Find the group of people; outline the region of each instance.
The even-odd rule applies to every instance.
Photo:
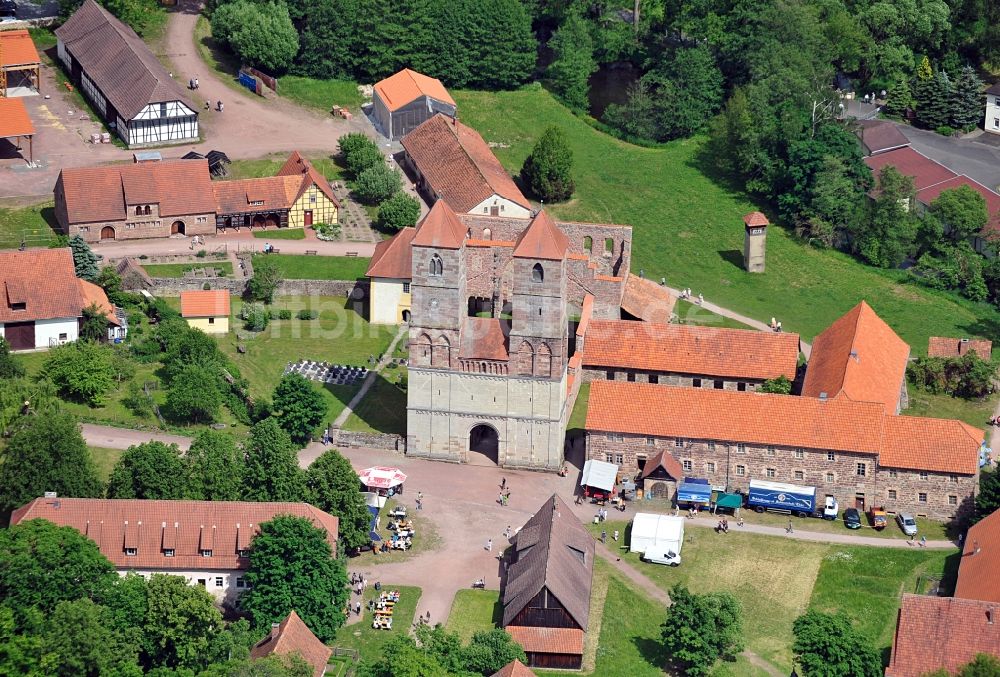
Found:
[[[770,322],[770,326],[771,330],[778,333],[782,332],[782,324],[780,321],[776,321],[776,317],[772,317]]]
[[[728,533],[729,527],[728,521],[725,517],[718,522],[716,529],[715,529],[717,533]]]
[[[500,491],[498,499],[498,503],[502,506],[508,505],[510,497],[510,491],[507,485],[506,477],[502,477],[500,487]]]
[[[690,299],[698,305],[702,305],[704,301],[704,297],[702,293],[699,293],[696,298],[697,299],[692,299],[692,291],[690,288],[681,289],[680,298],[686,300]]]

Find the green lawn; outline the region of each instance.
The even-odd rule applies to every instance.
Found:
[[[862,516],[862,528],[856,531],[849,531],[843,524],[843,505],[838,520],[829,520],[810,518],[794,518],[793,524],[796,531],[805,531],[840,534],[854,534],[862,536],[888,539],[905,540],[909,538],[898,528],[893,516],[889,515],[889,525],[880,532],[869,526],[868,516]],[[767,512],[759,514],[744,508],[742,514],[747,524],[758,524],[786,529],[789,519],[788,515]],[[944,540],[950,537],[946,523],[924,518],[917,518],[919,535],[926,536],[928,540]],[[707,516],[698,519],[712,519]]]
[[[445,626],[448,631],[458,633],[462,640],[463,644],[467,644],[471,639],[474,633],[499,627],[502,621],[502,612],[503,608],[497,591],[465,589],[457,591]]]
[[[814,249],[800,242],[789,230],[776,226],[768,230],[766,274],[748,274],[742,269],[743,215],[758,208],[739,187],[712,173],[703,138],[681,140],[653,150],[630,145],[598,132],[577,118],[537,84],[512,92],[453,91],[465,122],[482,134],[486,141],[510,145],[494,149],[506,169],[516,174],[535,141],[551,124],[562,128],[572,149],[577,193],[571,202],[550,207],[556,216],[566,219],[630,224],[634,228],[632,269],[643,268],[649,279],[664,277],[674,287],[688,286],[711,301],[760,320],[776,316],[787,330],[801,333],[807,341],[863,298],[911,345],[914,354],[925,354],[928,336],[981,336],[1000,340],[1000,314],[989,305],[969,303],[907,283],[904,271],[881,272],[837,251]]]
[[[441,538],[434,523],[424,516],[424,512],[411,509],[408,512],[408,519],[412,521],[415,534],[412,540],[412,547],[408,550],[391,550],[387,553],[373,553],[369,550],[351,558],[351,563],[357,567],[364,567],[374,565],[396,563],[403,560],[408,560],[439,548],[441,544]],[[376,531],[385,541],[391,541],[392,531],[387,528],[389,523],[388,513],[392,511],[399,503],[394,499],[388,499],[381,511],[380,528]]]
[[[339,630],[331,643],[333,647],[354,649],[360,652],[362,662],[374,662],[380,659],[387,643],[397,636],[404,636],[411,630],[417,603],[421,594],[421,589],[416,587],[398,586],[391,583],[382,582],[383,590],[399,590],[401,600],[396,604],[393,614],[393,626],[391,630],[375,629],[371,628],[371,616],[367,608],[367,601],[378,595],[373,586],[368,587],[363,596],[363,607],[361,620],[351,625],[346,625]],[[356,597],[352,594],[351,598],[352,604]]]
[[[156,278],[182,278],[188,271],[205,268],[214,268],[221,272],[222,276],[233,276],[233,267],[231,262],[225,261],[212,261],[208,260],[204,262],[172,264],[144,264],[143,267],[150,276]]]
[[[278,230],[256,231],[252,234],[256,238],[262,239],[285,240],[303,240],[306,236],[304,228],[287,228]]]
[[[644,563],[636,555],[622,551],[621,558],[666,591],[675,583],[684,583],[694,592],[729,591],[743,604],[744,632],[748,649],[785,671],[791,668],[792,621],[808,608],[839,609],[861,624],[867,636],[876,638],[879,650],[889,646],[900,592],[915,590],[918,578],[925,573],[940,574],[950,553],[922,549],[888,550],[870,547],[828,545],[732,531],[725,536],[708,529],[690,528],[685,531],[682,565],[676,568]],[[608,521],[601,526],[587,525],[592,532],[620,530],[622,547],[627,543],[626,522]]]
[[[38,205],[12,209],[0,208],[0,249],[11,249],[19,247],[22,241],[28,246],[43,247],[55,244],[58,240],[57,230],[58,226],[54,212],[53,203],[49,201]]]
[[[386,369],[376,376],[376,380],[365,396],[346,421],[344,429],[354,431],[389,433],[406,436],[406,406],[407,398],[405,389],[401,388],[398,381],[401,376],[405,379],[406,373],[405,366],[392,369]]]
[[[275,176],[288,158],[288,154],[275,154],[265,158],[245,160],[234,160],[227,168],[227,175],[224,180],[266,177]],[[330,181],[344,181],[346,170],[332,156],[308,158],[315,168]]]
[[[247,352],[241,355],[237,350],[238,338],[232,334],[219,337],[220,346],[249,381],[251,395],[255,398],[265,397],[269,399],[287,363],[305,359],[350,365],[366,365],[370,355],[385,352],[393,336],[396,328],[369,324],[366,320],[345,307],[345,299],[334,297],[277,297],[271,309],[277,310],[285,308],[292,310],[293,320],[272,320],[265,332],[244,341]],[[316,383],[315,387],[323,394],[328,406],[328,421],[332,421],[343,409],[359,388],[360,384],[351,386],[323,385]],[[308,321],[294,319],[296,312],[306,308],[318,310],[320,314],[318,320]],[[236,299],[233,306],[234,319],[238,315],[242,302]],[[241,327],[240,320],[233,319],[233,327]],[[328,257],[288,257],[296,258],[319,259]]]
[[[299,255],[270,254],[267,257],[277,265],[285,279],[342,280],[353,280],[364,277],[370,262],[370,258],[360,257],[338,257]],[[264,254],[253,255],[252,263],[256,264]]]
[[[360,107],[364,100],[358,91],[356,82],[333,80],[321,80],[305,77],[287,75],[279,78],[278,93],[296,103],[305,107],[314,109],[325,114],[329,114],[333,105],[347,106],[351,113],[356,116],[362,114]]]
[[[211,68],[230,89],[240,92],[246,96],[257,96],[238,83],[237,77],[240,67],[240,61],[236,56],[216,43],[211,36],[211,28],[209,20],[202,14],[197,20],[194,35],[197,48],[203,62]]]
[[[905,415],[918,416],[926,416],[940,418],[953,418],[962,420],[976,428],[984,428],[992,414],[993,410],[997,403],[1000,393],[996,393],[982,400],[967,400],[950,396],[946,394],[933,394],[918,388],[908,383],[909,407],[901,413]]]
[[[567,425],[567,430],[584,430],[590,391],[590,383],[581,383],[575,404]]]
[[[96,467],[98,476],[104,481],[107,481],[110,476],[112,470],[123,452],[123,450],[100,447],[89,446],[90,453]]]

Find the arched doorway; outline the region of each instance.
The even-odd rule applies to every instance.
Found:
[[[116,236],[114,228],[110,226],[106,226],[102,228],[100,235],[100,240],[114,240]]]
[[[411,314],[409,310],[403,310],[402,313],[402,319],[403,323],[409,323],[411,315]]]
[[[469,439],[469,463],[475,463],[479,459],[472,456],[470,452],[475,452],[486,460],[490,461],[494,464],[498,464],[499,460],[499,438],[497,430],[489,424],[480,424],[475,426],[470,430]]]
[[[180,220],[176,220],[171,225],[171,235],[180,234],[185,234],[185,223]]]
[[[258,215],[253,217],[251,228],[259,228],[263,229],[265,226],[265,220],[263,215]]]

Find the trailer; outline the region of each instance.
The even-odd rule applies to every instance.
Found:
[[[707,479],[685,477],[677,490],[676,499],[678,506],[686,506],[700,509],[709,505],[711,501],[712,489]]]
[[[752,508],[759,513],[769,510],[797,515],[803,517],[814,515],[816,511],[816,488],[783,483],[755,480],[751,480],[747,500],[747,506]]]
[[[684,533],[684,517],[644,513],[637,513],[633,519],[629,547],[629,552],[639,552],[643,561],[674,566],[679,565]]]

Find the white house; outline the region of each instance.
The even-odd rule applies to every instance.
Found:
[[[86,0],[66,22],[56,30],[58,57],[72,80],[80,86],[97,111],[130,147],[184,143],[200,139],[196,106],[134,31],[92,0]]]
[[[989,87],[986,91],[985,118],[984,127],[985,131],[1000,135],[1000,81]]]
[[[71,526],[95,542],[103,555],[110,560],[120,575],[134,572],[148,578],[153,572],[182,576],[190,583],[202,586],[220,601],[233,602],[246,587],[242,574],[248,568],[250,545],[261,524],[279,515],[290,515],[307,518],[316,526],[325,530],[333,552],[337,552],[338,518],[305,503],[143,500],[64,498],[49,495],[34,500],[13,512],[10,519],[11,526],[26,520],[42,518],[61,526]]]

